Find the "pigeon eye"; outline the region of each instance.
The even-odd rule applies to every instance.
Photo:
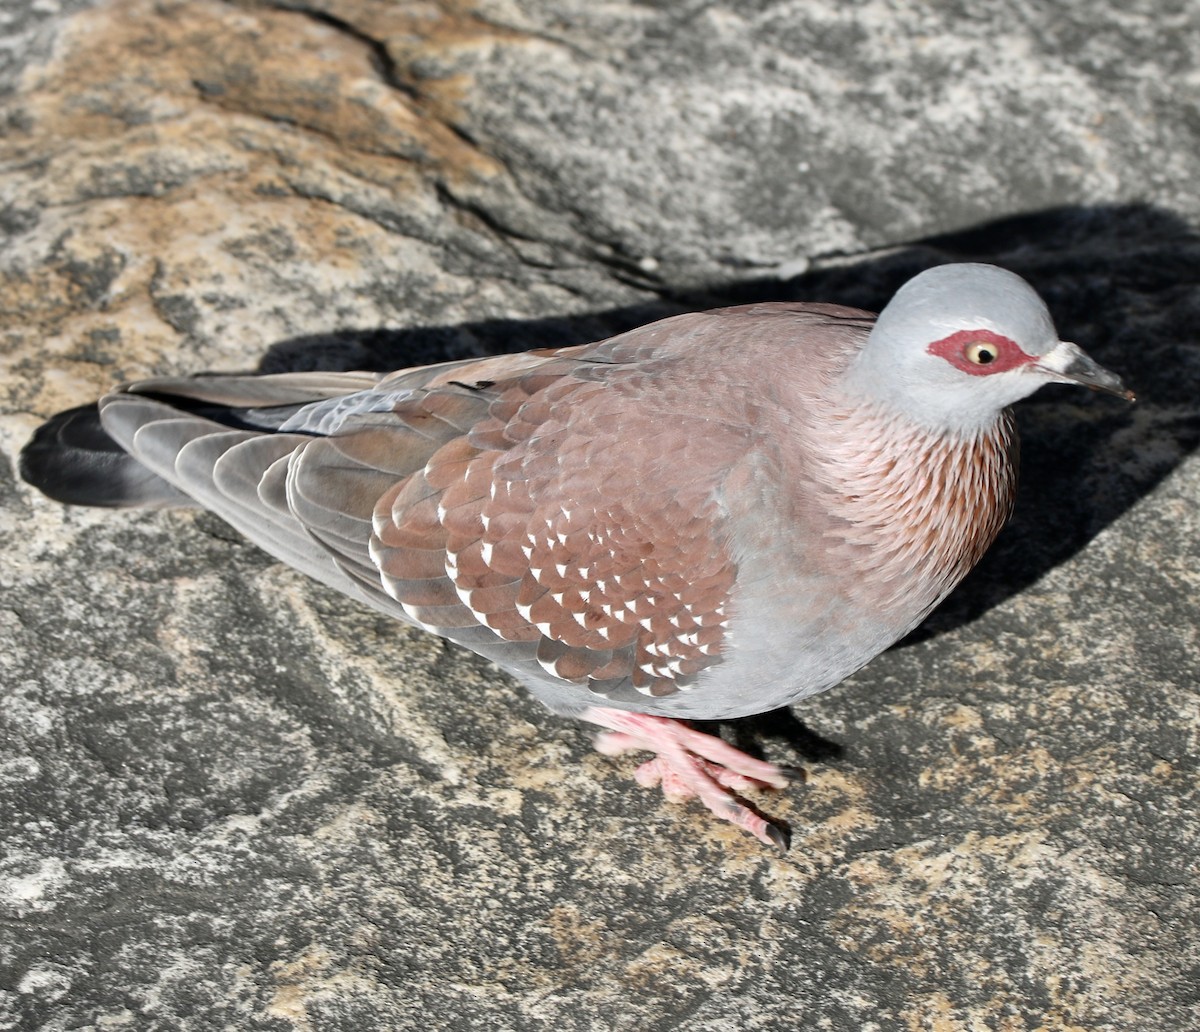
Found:
[[[965,328],[928,345],[926,351],[945,360],[962,372],[972,376],[986,376],[1016,369],[1033,361],[1033,357],[1028,354],[1013,340],[989,329],[979,328]]]
[[[983,341],[976,341],[966,345],[963,352],[967,360],[977,365],[989,365],[999,357],[999,349],[994,343]]]

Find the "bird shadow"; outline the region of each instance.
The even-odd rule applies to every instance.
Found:
[[[1027,278],[1047,302],[1063,339],[1073,340],[1121,376],[1139,395],[1136,406],[1066,388],[1049,387],[1017,407],[1022,443],[1022,477],[1015,514],[995,546],[953,595],[900,648],[968,623],[1039,580],[1045,573],[1070,558],[1164,479],[1200,443],[1200,347],[1194,333],[1200,318],[1200,237],[1180,216],[1148,204],[1059,207],[997,220],[957,232],[925,238],[872,255],[824,260],[808,271],[785,279],[769,276],[683,289],[649,281],[650,295],[643,303],[595,312],[520,320],[501,319],[401,329],[346,330],[289,339],[273,345],[260,362],[259,372],[366,369],[383,371],[442,360],[587,343],[678,312],[769,300],[820,300],[878,311],[901,284],[924,268],[950,261],[983,261],[1007,267]],[[837,758],[842,748],[812,731],[787,711],[775,711],[730,734],[783,738],[807,759]]]

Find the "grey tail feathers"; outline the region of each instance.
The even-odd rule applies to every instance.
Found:
[[[195,505],[191,499],[129,456],[106,432],[101,425],[98,405],[94,403],[59,413],[40,427],[19,454],[19,472],[22,479],[52,499],[66,504],[108,507],[158,507]]]

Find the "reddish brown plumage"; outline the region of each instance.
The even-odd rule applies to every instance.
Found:
[[[716,527],[719,516],[714,481],[702,469],[713,457],[711,441],[666,438],[659,418],[639,404],[648,385],[611,364],[604,371],[548,355],[544,367],[488,385],[488,413],[466,435],[442,444],[410,478],[381,497],[375,508],[372,553],[388,591],[414,619],[438,630],[457,625],[467,614],[505,641],[537,643],[535,658],[548,673],[567,682],[625,682],[651,697],[686,688],[694,674],[718,661],[736,568]],[[629,447],[661,448],[683,474],[656,486],[627,458]],[[434,575],[437,555],[445,556],[443,569]],[[617,434],[626,442],[623,449],[612,446]],[[658,495],[648,506],[646,493]]]

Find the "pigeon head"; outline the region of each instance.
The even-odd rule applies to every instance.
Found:
[[[848,372],[847,384],[933,430],[973,433],[990,427],[1006,407],[1051,382],[1074,383],[1133,399],[1117,377],[1094,362],[1076,344],[1060,341],[1047,307],[1031,286],[1016,274],[992,265],[963,263],[934,267],[909,280],[882,311],[865,345]]]

